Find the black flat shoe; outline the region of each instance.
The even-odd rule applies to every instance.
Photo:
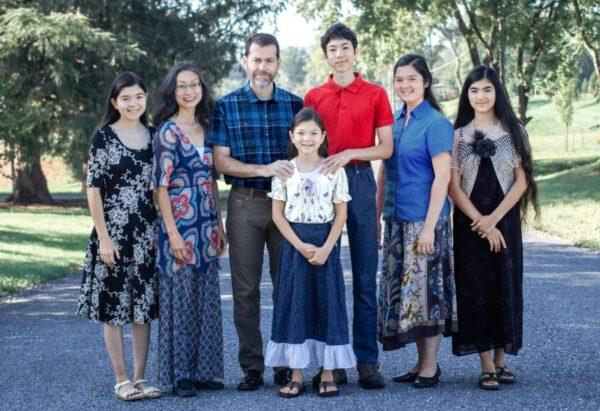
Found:
[[[284,386],[290,382],[291,380],[292,374],[292,370],[288,367],[284,367],[286,368],[282,368],[274,369],[274,371],[273,380],[275,385]]]
[[[264,384],[264,381],[262,375],[259,371],[253,370],[249,370],[246,374],[240,381],[237,386],[237,390],[242,391],[254,391]]]
[[[332,371],[334,383],[337,385],[347,384],[348,381],[347,376],[345,369],[335,369]],[[321,377],[322,367],[317,374],[312,378],[312,385],[315,390],[319,390],[319,385],[321,381]]]
[[[179,397],[196,397],[196,391],[192,381],[188,379],[177,380],[173,386],[172,391],[173,394]]]
[[[406,372],[407,373],[395,375],[392,379],[392,381],[399,383],[411,383],[415,381],[418,375],[418,373]]]
[[[195,381],[194,383],[194,387],[198,390],[208,390],[212,391],[224,389],[224,385],[222,382],[213,380],[203,380],[201,381]]]
[[[413,387],[416,388],[428,388],[435,387],[439,382],[439,378],[441,375],[441,369],[438,364],[437,369],[435,375],[432,377],[427,377],[417,376],[414,382],[413,383]]]

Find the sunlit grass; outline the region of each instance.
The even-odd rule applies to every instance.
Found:
[[[69,209],[53,211],[36,211],[0,209],[0,295],[56,278],[72,273],[82,265],[92,224],[87,210],[75,209]]]

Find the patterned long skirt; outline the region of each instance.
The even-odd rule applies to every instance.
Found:
[[[431,337],[440,334],[448,336],[457,329],[457,309],[451,229],[449,217],[441,217],[435,229],[435,252],[427,255],[420,255],[415,251],[418,237],[422,230],[424,222],[388,222],[385,227],[383,251],[383,261],[380,279],[378,303],[378,339],[383,345],[383,350],[392,350],[400,348],[423,337]]]
[[[221,306],[218,273],[219,263],[215,260],[209,264],[208,272],[198,272],[194,266],[186,266],[170,278],[160,277],[160,309],[158,370],[160,383],[164,385],[173,385],[177,380],[188,379],[195,381],[223,379],[223,340]]]

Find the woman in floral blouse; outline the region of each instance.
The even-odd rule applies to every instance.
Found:
[[[115,394],[122,400],[160,397],[160,391],[149,385],[144,376],[150,336],[150,322],[158,316],[158,277],[154,262],[154,243],[155,213],[150,186],[152,166],[151,131],[146,125],[146,88],[140,77],[133,73],[120,74],[114,81],[101,124],[92,139],[88,168],[87,193],[90,210],[94,224],[85,262],[78,314],[88,317],[91,321],[104,323],[104,338],[116,377]],[[134,382],[130,382],[125,368],[123,338],[123,324],[132,323],[132,335],[134,354]]]
[[[154,140],[154,156],[153,187],[156,191],[160,211],[158,219],[157,262],[160,273],[159,377],[162,384],[173,385],[173,393],[180,396],[195,396],[195,389],[221,389],[224,385],[218,380],[223,378],[223,348],[219,281],[219,257],[227,246],[217,198],[218,190],[214,175],[212,149],[205,144],[211,101],[207,88],[196,65],[189,61],[179,63],[171,68],[158,91],[157,109],[154,118],[159,127]]]

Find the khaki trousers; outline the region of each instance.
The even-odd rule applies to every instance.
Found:
[[[266,243],[269,257],[269,265],[271,280],[273,284],[279,268],[279,258],[282,236],[272,220],[271,199],[241,194],[232,190],[229,195],[227,211],[226,228],[229,241],[229,249],[234,307],[234,321],[239,340],[239,353],[238,358],[241,367],[245,374],[249,370],[264,372],[263,342],[260,330],[260,289],[264,250]]]

